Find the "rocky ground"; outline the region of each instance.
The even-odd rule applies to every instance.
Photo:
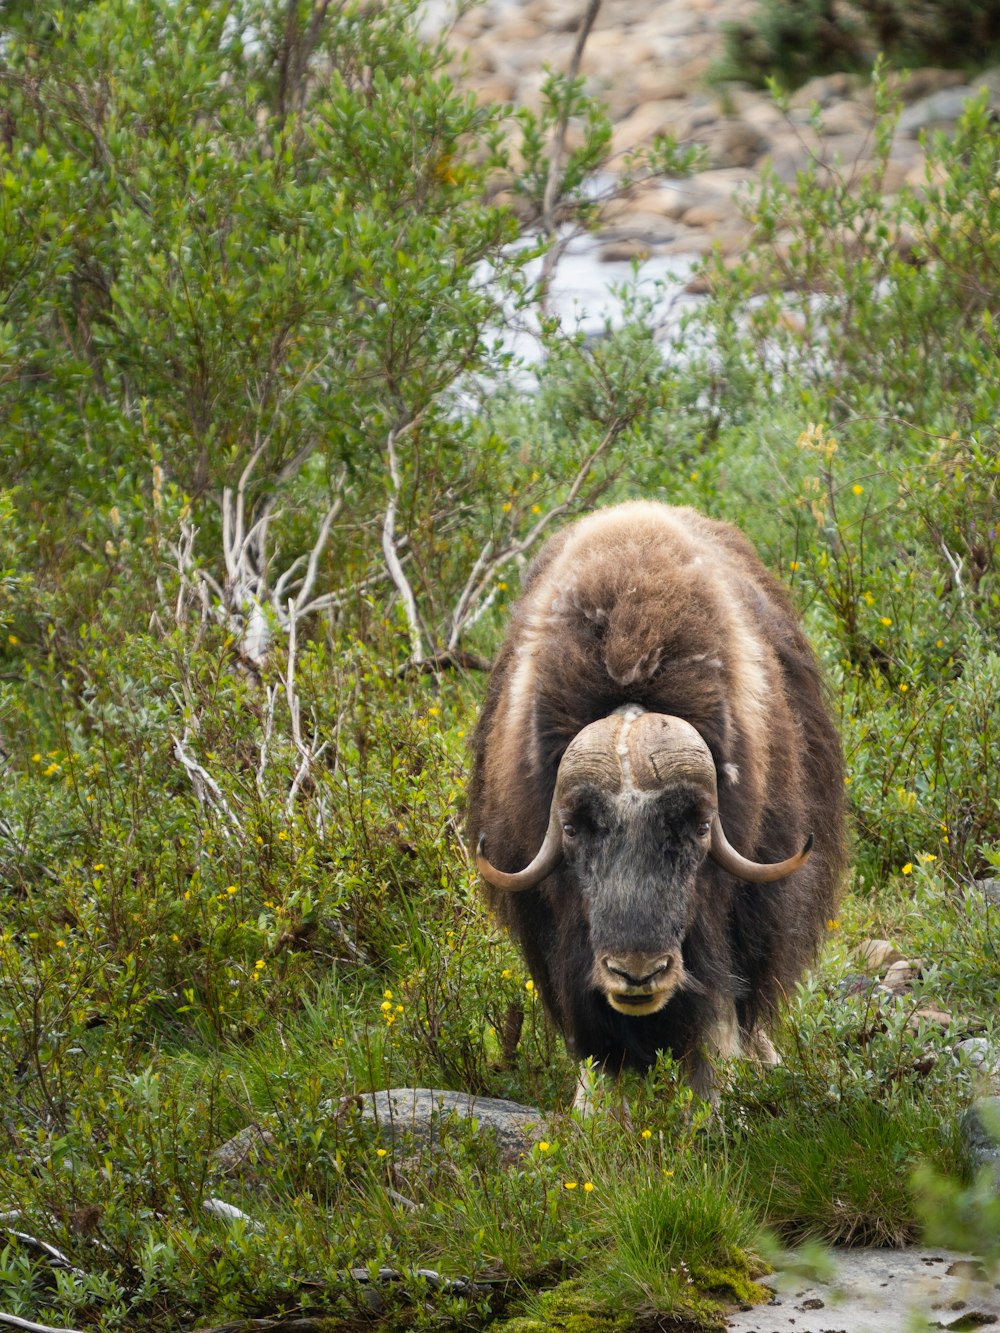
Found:
[[[611,212],[602,229],[602,257],[609,260],[654,255],[697,255],[718,244],[727,255],[742,250],[749,229],[732,197],[735,192],[758,177],[766,164],[788,182],[814,158],[838,168],[847,179],[858,178],[872,159],[874,109],[870,90],[861,76],[835,75],[815,79],[794,94],[788,116],[779,111],[768,94],[737,85],[712,86],[708,76],[722,53],[725,22],[749,15],[755,0],[663,0],[638,6],[633,0],[604,0],[580,66],[590,90],[606,102],[614,123],[612,170],[626,153],[662,132],[705,149],[707,168],[682,182],[665,183],[643,192],[641,198]],[[448,35],[462,82],[482,97],[537,108],[546,68],[567,69],[585,5],[584,0],[488,0],[459,19]],[[1000,108],[1000,67],[971,80],[956,70],[922,69],[895,80],[904,103],[883,185],[886,194],[924,181],[924,163],[920,131],[953,126],[967,97],[985,85],[994,105]],[[822,129],[818,133],[811,123],[813,105],[821,107]]]

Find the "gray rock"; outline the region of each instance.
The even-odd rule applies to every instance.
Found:
[[[846,100],[833,103],[822,115],[822,130],[825,136],[840,136],[850,134],[862,134],[868,131],[874,120],[874,113],[871,107],[860,101]]]
[[[963,1142],[974,1170],[978,1171],[986,1166],[993,1170],[996,1187],[1000,1192],[1000,1096],[990,1096],[976,1099],[968,1108],[961,1119],[961,1130]]]
[[[961,70],[945,69],[928,66],[912,70],[907,74],[891,73],[889,77],[890,90],[897,91],[905,103],[912,103],[945,89],[964,84],[967,79]]]
[[[634,207],[620,210],[609,225],[602,227],[600,234],[601,241],[610,244],[623,242],[628,243],[640,243],[648,249],[675,239],[679,229],[676,221],[654,212]]]
[[[962,115],[966,102],[977,94],[979,88],[969,85],[961,85],[957,87],[944,89],[914,102],[903,111],[898,122],[898,133],[911,138],[917,138],[922,131],[951,128]]]
[[[239,1178],[251,1184],[258,1179],[260,1168],[273,1161],[274,1135],[257,1124],[251,1124],[222,1144],[211,1153],[211,1160],[214,1168],[220,1175]]]
[[[346,1100],[343,1106],[348,1107],[352,1102],[360,1108],[362,1119],[377,1124],[384,1142],[392,1144],[405,1137],[416,1148],[432,1146],[441,1142],[442,1128],[451,1117],[466,1121],[474,1119],[479,1133],[487,1132],[494,1136],[506,1161],[516,1162],[545,1131],[545,1121],[541,1110],[510,1101],[445,1090],[396,1088],[361,1095]]]
[[[798,108],[808,108],[815,104],[825,107],[838,100],[850,95],[858,80],[845,73],[817,76],[811,79],[797,89],[790,99],[792,106]]]
[[[609,240],[599,248],[597,257],[599,263],[642,262],[649,258],[652,251],[650,242],[637,237],[622,237]]]
[[[695,131],[692,136],[694,142],[704,145],[707,150],[709,165],[714,168],[750,167],[770,148],[770,141],[759,129],[743,121],[727,119],[702,131]]]
[[[975,881],[975,887],[990,904],[995,904],[1000,906],[1000,879],[996,878],[982,879]]]
[[[1000,1093],[1000,1049],[984,1037],[971,1037],[958,1042],[953,1049],[955,1057],[961,1062],[971,1067],[979,1078],[989,1080]]]

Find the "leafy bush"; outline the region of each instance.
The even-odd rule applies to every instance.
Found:
[[[1000,7],[992,0],[925,0],[915,5],[891,0],[765,0],[749,19],[727,25],[725,58],[716,72],[719,78],[738,78],[763,85],[772,76],[789,91],[814,76],[844,71],[869,72],[880,52],[900,67],[939,66],[962,68],[991,60],[1000,47]]]

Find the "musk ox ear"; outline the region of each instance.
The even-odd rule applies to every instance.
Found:
[[[728,842],[717,813],[713,818],[709,854],[722,868],[738,878],[753,883],[768,883],[782,878],[801,868],[811,856],[814,840],[811,832],[801,852],[781,862],[768,864],[754,862],[740,855]]]

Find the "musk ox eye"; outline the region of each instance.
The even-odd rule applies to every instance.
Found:
[[[712,824],[710,818],[699,821],[697,828],[697,836],[702,839],[710,837]]]
[[[562,831],[564,836],[569,839],[575,838],[576,834],[576,827],[571,823],[565,821],[562,825]]]

